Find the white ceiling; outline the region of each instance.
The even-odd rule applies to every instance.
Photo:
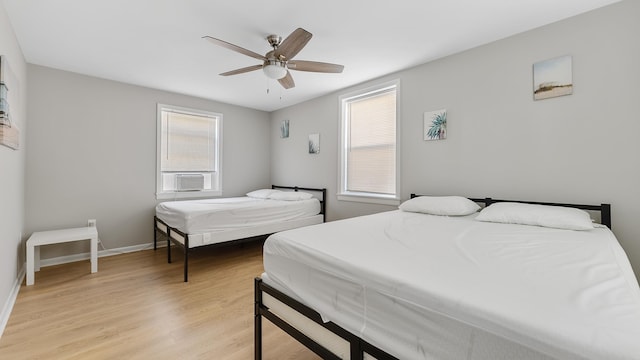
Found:
[[[27,62],[68,71],[270,111],[288,106],[387,74],[414,66],[619,1],[613,0],[328,0],[319,1],[267,0],[228,0],[0,0],[6,9]],[[267,80],[261,70],[223,78],[219,73],[261,63],[252,58],[209,43],[201,37],[207,34],[261,54],[271,49],[265,39],[270,33],[285,37],[300,26],[315,35],[295,59],[344,64],[343,74],[323,74],[292,71],[297,87],[285,91],[275,80]]]

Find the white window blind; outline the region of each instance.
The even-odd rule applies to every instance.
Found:
[[[396,98],[395,89],[350,102],[348,106],[349,132],[347,167],[347,191],[395,194],[396,182],[395,172],[396,146]]]
[[[397,121],[397,82],[375,88],[341,97],[342,115],[341,121],[342,137],[341,158],[342,158],[340,199],[344,200],[363,201],[364,197],[371,199],[385,199],[380,203],[387,203],[386,200],[398,200],[398,167],[397,140],[398,136]]]
[[[207,172],[216,171],[216,165],[215,161],[216,157],[214,143],[217,138],[216,129],[217,118],[199,116],[164,110],[162,113],[162,154],[161,171]]]

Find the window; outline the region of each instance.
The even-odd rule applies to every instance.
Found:
[[[340,200],[371,202],[387,204],[399,204],[399,181],[398,177],[399,155],[397,148],[398,130],[398,109],[397,104],[399,81],[394,81],[377,87],[346,95],[340,96],[341,108],[341,156],[340,189],[338,196]]]
[[[159,199],[197,197],[221,195],[222,191],[221,182],[222,114],[158,104],[157,115],[157,188],[156,192]]]

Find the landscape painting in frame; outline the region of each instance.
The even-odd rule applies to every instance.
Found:
[[[533,66],[534,96],[534,100],[539,100],[572,94],[573,89],[572,78],[572,56],[564,56],[535,63]]]
[[[318,154],[320,151],[320,145],[319,140],[320,142],[319,134],[310,134],[309,137],[309,144],[308,142],[309,150],[309,154]]]
[[[445,108],[441,110],[433,111],[424,113],[424,140],[441,140],[446,139],[447,133],[447,113]]]

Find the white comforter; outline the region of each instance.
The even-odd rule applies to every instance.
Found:
[[[213,232],[236,229],[246,227],[257,226],[298,219],[315,215],[320,212],[320,202],[316,199],[289,201],[266,199],[260,199],[249,197],[234,197],[232,198],[223,198],[164,202],[156,205],[156,216],[168,225],[185,233],[192,234]]]
[[[264,255],[265,272],[274,284],[319,311],[327,321],[332,321],[402,359],[453,358],[493,358],[492,349],[478,350],[481,340],[478,332],[455,328],[439,329],[450,320],[523,346],[525,352],[532,348],[531,358],[587,359],[640,359],[640,291],[626,255],[609,229],[602,228],[586,231],[561,230],[529,226],[479,222],[470,217],[443,217],[397,211],[393,211],[281,232],[273,235],[265,242]],[[518,355],[500,353],[506,358],[526,357]],[[475,356],[473,352],[483,352],[489,355]],[[451,354],[459,348],[460,354]]]

